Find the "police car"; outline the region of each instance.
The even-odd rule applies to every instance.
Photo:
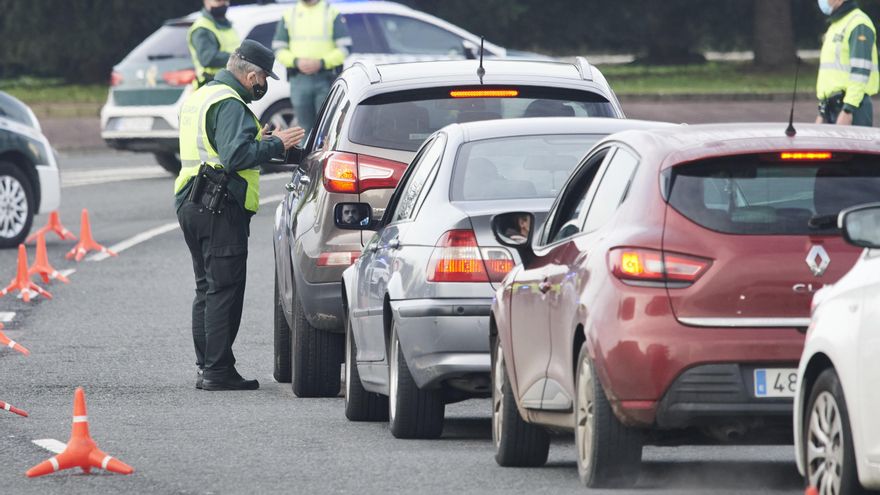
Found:
[[[186,17],[169,21],[146,39],[114,67],[108,99],[101,112],[102,138],[113,148],[154,153],[159,164],[174,174],[179,170],[177,117],[179,105],[191,90],[195,73],[187,46],[186,36],[188,28],[201,13],[196,12]],[[396,3],[384,1],[333,2],[346,21],[352,38],[351,54],[345,62],[346,68],[357,61],[366,59],[375,63],[474,58],[479,54],[480,37],[438,18]],[[269,47],[283,12],[291,7],[290,3],[237,6],[229,8],[227,16],[242,39],[253,39]],[[250,105],[264,123],[270,122],[279,127],[287,127],[295,118],[289,99],[289,85],[285,77],[286,69],[276,62],[275,71],[283,80],[270,82],[268,95]],[[513,52],[486,41],[483,53],[488,57],[505,57],[510,56],[541,57],[525,52]]]

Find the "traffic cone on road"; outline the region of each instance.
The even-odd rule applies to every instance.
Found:
[[[44,235],[48,232],[54,232],[63,240],[77,240],[76,236],[61,224],[57,210],[50,213],[48,221],[46,225],[27,237],[25,243],[30,243],[37,239],[40,234]]]
[[[0,346],[7,347],[19,352],[27,356],[31,353],[24,347],[13,340],[7,337],[5,333],[0,329]],[[2,328],[2,324],[0,324],[0,328]]]
[[[819,495],[819,492],[817,488],[812,486],[809,486],[805,491],[805,495]]]
[[[50,278],[59,280],[65,283],[69,283],[69,279],[60,273],[51,266],[48,260],[45,238],[44,233],[39,233],[37,242],[36,257],[34,264],[30,268],[28,272],[29,276],[39,274],[44,283],[49,283]]]
[[[31,281],[28,271],[28,266],[26,250],[24,244],[19,244],[18,269],[16,276],[7,287],[0,292],[0,298],[15,290],[20,292],[25,303],[30,301],[31,293],[33,291],[49,299],[52,298],[51,294]]]
[[[91,469],[98,468],[121,474],[133,474],[133,468],[101,451],[89,434],[89,426],[83,388],[79,387],[75,390],[73,416],[72,435],[63,452],[33,467],[26,472],[27,477],[38,477],[58,471],[79,467],[86,473],[90,473]]]
[[[75,257],[76,262],[81,261],[88,251],[93,250],[108,254],[114,257],[118,255],[95,241],[92,236],[87,209],[83,209],[81,216],[81,226],[80,239],[76,246],[69,251],[65,256],[68,260]]]
[[[24,417],[28,417],[28,413],[9,404],[2,401],[0,401],[0,409],[2,409]]]

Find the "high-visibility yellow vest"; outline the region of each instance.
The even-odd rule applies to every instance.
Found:
[[[321,0],[318,4],[311,6],[297,5],[284,13],[283,18],[288,29],[289,43],[289,48],[294,58],[303,58],[322,59],[330,52],[337,49],[333,38],[333,30],[335,19],[339,14],[336,8]]]
[[[855,106],[860,106],[862,94],[875,95],[880,87],[880,74],[878,74],[878,52],[875,44],[872,50],[872,58],[870,67],[862,67],[871,71],[867,79],[851,73],[850,38],[853,31],[860,25],[867,25],[874,34],[876,41],[876,30],[870,18],[861,10],[856,9],[830,25],[825,35],[820,56],[820,65],[817,81],[817,97],[822,100],[842,91],[847,93],[844,101]],[[856,59],[860,64],[867,65],[866,61]]]
[[[260,126],[259,119],[253,114],[235,90],[224,84],[213,84],[202,87],[187,97],[180,110],[180,134],[179,138],[180,148],[181,170],[175,182],[175,195],[197,174],[200,163],[205,163],[217,169],[222,169],[223,165],[218,153],[211,144],[207,132],[207,111],[215,104],[226,99],[233,98],[239,100],[251,114],[259,130]],[[235,172],[247,182],[245,209],[255,213],[259,206],[259,168],[251,168]],[[258,131],[255,140],[262,141],[262,133]]]
[[[195,30],[202,28],[207,29],[213,33],[217,39],[220,46],[220,52],[232,53],[240,44],[240,40],[237,32],[232,27],[219,29],[214,22],[201,14],[188,30],[187,38],[188,46],[195,67],[197,80],[197,87],[202,86],[205,82],[205,74],[215,75],[223,68],[209,67],[204,67],[200,64],[197,53],[192,41],[192,36]]]

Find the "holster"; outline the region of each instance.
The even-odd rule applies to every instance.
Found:
[[[824,123],[833,124],[837,122],[837,118],[842,110],[843,110],[845,93],[841,92],[842,93],[836,93],[819,102],[818,109]]]
[[[203,206],[208,209],[211,213],[216,214],[222,213],[228,197],[228,192],[227,187],[229,176],[222,170],[218,170],[204,163],[202,163],[193,179],[188,199]]]

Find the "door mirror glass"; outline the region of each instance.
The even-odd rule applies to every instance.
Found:
[[[839,225],[846,241],[856,246],[874,249],[880,249],[880,203],[874,203],[874,204],[859,206],[841,212],[839,218]]]
[[[532,237],[532,229],[534,222],[534,214],[527,212],[512,212],[496,215],[492,221],[492,228],[495,236],[499,243],[505,246],[517,248],[529,245]]]
[[[375,223],[372,219],[372,209],[370,205],[366,203],[339,203],[335,205],[334,214],[335,224],[337,228],[345,230],[375,230]]]

